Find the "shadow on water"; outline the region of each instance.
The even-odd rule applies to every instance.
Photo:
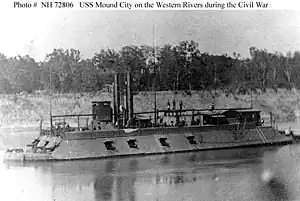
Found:
[[[131,176],[122,175],[114,174],[110,174],[112,170],[116,169],[118,161],[116,160],[109,160],[104,162],[106,175],[100,174],[95,174],[94,184],[93,187],[94,187],[95,201],[110,200],[121,200],[136,201],[135,188],[134,183],[135,185],[136,176],[131,175]],[[138,161],[136,160],[130,160],[128,163],[128,169],[132,171],[136,171],[138,168]]]
[[[253,148],[239,149],[217,150],[174,154],[166,155],[160,155],[139,157],[112,158],[112,159],[84,160],[64,161],[51,162],[19,163],[13,163],[5,164],[6,167],[12,167],[16,166],[21,167],[35,167],[44,172],[71,174],[80,174],[84,172],[96,172],[110,174],[119,173],[132,173],[142,171],[154,170],[158,168],[165,169],[189,166],[201,168],[206,166],[225,165],[234,167],[237,164],[242,163],[255,162],[255,161],[259,162],[264,153],[268,151],[272,151],[278,149],[277,147],[271,147],[267,148]]]
[[[300,159],[300,144],[293,144],[291,145],[284,146],[274,152],[266,153],[261,164],[261,174],[263,182],[260,183],[260,191],[259,195],[265,199],[263,200],[286,200],[286,201],[299,199],[300,191],[299,193],[300,185]]]
[[[267,185],[266,195],[267,200],[275,200],[273,201],[286,200],[284,201],[290,200],[291,191],[290,193],[289,190],[286,186],[281,180],[277,179],[272,179]]]
[[[105,200],[122,200],[127,201],[146,200],[173,200],[171,199],[189,200],[187,196],[193,197],[195,201],[202,197],[206,200],[218,200],[220,195],[231,196],[230,192],[235,191],[238,199],[242,198],[238,189],[241,185],[240,182],[247,181],[243,184],[246,192],[250,194],[252,178],[253,173],[251,168],[256,168],[264,152],[276,149],[252,148],[247,149],[239,149],[201,152],[178,154],[137,157],[117,159],[93,160],[41,163],[8,164],[4,166],[7,171],[18,171],[22,172],[22,168],[29,169],[34,173],[25,180],[33,180],[39,178],[35,185],[49,187],[49,200],[86,200],[96,201]],[[277,192],[276,187],[269,188]],[[44,189],[40,194],[45,195]],[[226,192],[222,188],[229,188]],[[248,164],[252,167],[249,169]]]
[[[114,178],[111,176],[102,176],[97,177],[97,175],[94,182],[94,184],[95,200],[112,200],[112,194],[114,186]]]
[[[255,194],[255,198],[256,200],[271,201],[288,201],[295,200],[293,197],[293,193],[290,188],[286,185],[286,182],[278,178],[273,178],[273,179],[268,182],[269,183],[258,182],[256,187],[252,189]]]
[[[155,176],[155,184],[157,185],[161,185],[165,184],[170,185],[175,185],[189,183],[195,183],[198,179],[195,175],[189,174],[184,173],[186,172],[180,171],[173,171],[166,175],[162,175],[158,174]]]

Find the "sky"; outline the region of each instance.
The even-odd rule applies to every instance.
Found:
[[[0,52],[8,56],[29,55],[38,61],[44,60],[47,53],[51,53],[54,48],[71,48],[78,49],[84,58],[90,58],[102,49],[111,48],[118,50],[125,45],[152,45],[154,36],[155,44],[161,46],[165,44],[176,44],[184,40],[193,40],[199,43],[199,51],[215,54],[227,54],[232,56],[233,52],[238,52],[244,57],[249,57],[249,48],[252,46],[272,52],[278,51],[283,53],[300,50],[300,11],[281,11],[273,10],[257,11],[253,10],[243,11],[222,10],[208,11],[120,11],[78,10],[31,10],[16,10],[0,11]],[[155,28],[153,34],[153,24]]]

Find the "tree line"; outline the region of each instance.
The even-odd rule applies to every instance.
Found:
[[[101,90],[104,84],[111,84],[113,80],[113,73],[119,73],[132,72],[134,82],[134,90],[139,91],[146,91],[153,90],[154,86],[157,90],[172,90],[176,91],[181,90],[189,91],[194,90],[210,90],[214,89],[229,90],[233,92],[245,93],[251,89],[260,89],[264,91],[268,88],[278,89],[279,88],[300,88],[300,52],[297,51],[293,53],[289,52],[285,55],[279,52],[270,53],[266,49],[250,48],[250,58],[242,58],[237,52],[230,56],[226,54],[222,55],[215,55],[204,52],[200,52],[198,43],[194,41],[183,41],[176,45],[165,45],[161,47],[143,46],[125,46],[118,51],[111,49],[102,49],[91,58],[83,59],[79,50],[71,49],[55,49],[45,57],[44,61],[37,62],[29,56],[6,57],[4,54],[0,54],[0,93],[5,94],[25,92],[31,93],[37,90],[46,90],[50,89],[50,76],[52,81],[51,87],[53,91],[61,93],[72,92],[91,92]]]

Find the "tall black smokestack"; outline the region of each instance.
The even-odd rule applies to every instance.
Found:
[[[120,99],[120,95],[119,76],[120,75],[116,74],[114,76],[114,90],[115,96],[114,94],[115,100],[115,110],[116,108],[115,112],[116,110],[115,114],[116,122],[118,122],[119,125],[118,118],[119,120],[119,116],[118,113],[119,115]]]
[[[127,73],[127,98],[128,104],[127,102],[128,108],[128,114],[130,122],[131,126],[132,124],[134,112],[133,109],[133,101],[132,86],[132,78],[130,73]]]
[[[115,85],[113,82],[112,87],[112,97],[113,101],[112,99],[113,114],[113,124],[115,124],[117,120],[116,115],[117,113],[116,100],[115,94],[116,96],[115,91]]]
[[[128,83],[126,75],[125,74],[125,78],[124,81],[125,79],[124,96],[124,102],[126,110],[126,115],[125,113],[126,117],[126,122],[129,118],[129,108],[128,110],[129,106],[129,100],[128,93],[129,95],[128,90]]]

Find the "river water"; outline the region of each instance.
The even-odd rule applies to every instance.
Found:
[[[26,163],[4,164],[0,163],[0,200],[15,201],[98,201],[102,200],[117,201],[164,201],[235,200],[240,201],[249,200],[289,200],[280,194],[278,189],[268,186],[261,182],[260,176],[264,167],[262,162],[266,153],[274,153],[278,148],[274,147],[269,149],[259,148],[238,149],[190,153],[126,158],[121,159],[91,160],[60,162]],[[36,131],[28,131],[8,132],[2,135],[2,148],[8,145],[22,145],[36,135]],[[297,161],[292,164],[286,164],[297,169]]]

